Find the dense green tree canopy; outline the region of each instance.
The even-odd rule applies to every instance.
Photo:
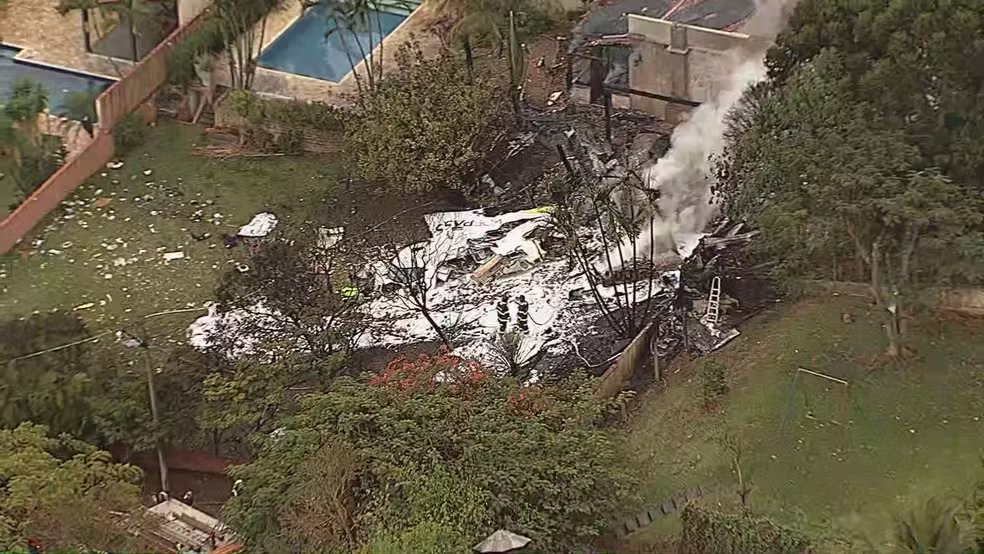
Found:
[[[788,32],[782,34],[769,57],[770,75],[780,85],[825,50],[833,50],[843,58],[849,86],[855,100],[867,101],[888,126],[903,131],[907,142],[917,147],[921,156],[916,165],[937,167],[954,180],[984,189],[984,148],[979,140],[984,128],[984,3],[974,0],[802,0],[797,7]]]
[[[352,110],[346,125],[346,144],[356,176],[389,191],[418,193],[440,188],[460,188],[464,177],[474,170],[509,121],[506,92],[481,79],[470,80],[463,65],[448,54],[426,60],[417,47],[402,48],[397,56],[398,72],[389,76],[374,89],[363,93]]]
[[[44,427],[26,423],[14,429],[0,430],[0,550],[6,551],[24,546],[28,538],[38,539],[47,548],[84,547],[106,549],[126,548],[132,544],[132,538],[119,517],[140,508],[139,491],[140,470],[133,466],[112,463],[109,454],[84,443],[67,437],[51,438]]]
[[[799,4],[789,29],[769,53],[770,79],[750,89],[730,117],[725,153],[718,164],[718,194],[726,214],[752,222],[764,232],[754,246],[780,277],[848,278],[869,281],[875,301],[886,310],[890,355],[899,354],[904,319],[927,286],[975,283],[984,275],[984,215],[984,156],[979,139],[984,119],[984,4],[968,0],[805,0]]]
[[[235,476],[244,480],[242,491],[227,508],[227,517],[259,550],[283,552],[339,552],[366,548],[365,552],[405,552],[413,544],[418,552],[436,551],[435,541],[461,545],[474,544],[499,527],[531,536],[538,552],[557,552],[588,543],[611,524],[613,515],[630,506],[630,484],[614,437],[595,426],[605,413],[586,382],[522,388],[512,381],[485,377],[479,369],[442,353],[412,361],[396,360],[381,374],[366,381],[338,378],[327,392],[309,397],[303,409],[267,438],[256,462],[234,469]]]
[[[15,358],[89,337],[85,325],[76,317],[59,313],[32,316],[25,320],[10,320],[0,323],[0,360],[5,360],[0,369],[0,426],[12,428],[26,421],[47,425],[56,433],[66,432],[81,436],[92,430],[93,421],[89,394],[95,381],[99,380],[90,346],[85,343],[22,359]]]

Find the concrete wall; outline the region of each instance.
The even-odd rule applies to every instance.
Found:
[[[213,0],[178,0],[177,5],[178,10],[179,26],[183,26],[193,19],[204,10],[207,6],[211,4]]]
[[[629,34],[633,37],[636,59],[629,67],[629,86],[633,89],[704,103],[718,94],[720,80],[726,76],[727,66],[726,52],[737,49],[758,49],[768,43],[759,38],[740,33],[728,32],[677,23],[636,14],[629,14]],[[633,94],[632,107],[675,121],[689,110],[684,106]]]
[[[652,367],[651,358],[650,344],[655,328],[651,323],[641,331],[624,350],[617,361],[601,376],[595,393],[602,398],[611,398],[617,395],[632,378],[637,371],[647,367]]]

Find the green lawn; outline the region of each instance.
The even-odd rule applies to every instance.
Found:
[[[737,500],[735,480],[719,437],[727,432],[737,437],[743,448],[743,470],[754,487],[750,497],[752,511],[783,521],[885,543],[896,515],[931,496],[964,495],[975,481],[984,477],[984,323],[971,321],[927,322],[914,329],[916,357],[905,369],[885,365],[879,355],[884,347],[883,330],[864,300],[836,297],[807,300],[784,306],[747,324],[744,334],[716,355],[728,366],[731,390],[720,405],[709,412],[703,408],[694,362],[674,365],[667,389],[645,394],[629,428],[629,438],[643,482],[643,494],[649,502],[661,502],[677,491],[700,485],[713,497],[733,504]],[[632,535],[628,542],[634,547],[657,541],[662,532],[654,526]],[[794,376],[799,366],[849,381],[846,387],[809,375]],[[841,313],[851,313],[857,321],[843,324]],[[659,529],[674,529],[672,522],[660,522]]]
[[[0,317],[24,316],[36,311],[81,308],[76,311],[88,320],[93,331],[110,328],[123,321],[157,311],[188,307],[210,299],[219,276],[245,255],[244,248],[225,249],[219,237],[223,233],[234,233],[258,211],[270,210],[283,219],[308,212],[336,190],[337,168],[331,160],[313,156],[246,158],[223,160],[208,159],[192,155],[193,145],[206,140],[200,128],[166,122],[150,130],[147,142],[123,160],[124,165],[116,170],[106,169],[79,188],[38,236],[44,244],[28,253],[16,252],[0,257]],[[166,263],[163,253],[182,251],[186,258]],[[196,241],[190,233],[212,233],[211,239]]]

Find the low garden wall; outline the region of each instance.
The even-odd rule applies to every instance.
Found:
[[[650,324],[639,333],[630,343],[622,353],[619,358],[600,378],[596,393],[601,398],[611,398],[617,395],[632,378],[636,371],[652,367],[650,344],[655,325]]]
[[[315,129],[312,125],[296,122],[278,121],[276,117],[262,117],[262,128],[273,136],[278,137],[289,131],[298,133],[301,141],[301,147],[304,151],[319,154],[331,154],[339,152],[343,145],[343,138],[340,128],[331,130]],[[226,129],[245,130],[255,127],[257,123],[252,123],[245,117],[239,113],[228,95],[219,102],[214,111],[216,127]],[[305,105],[312,106],[301,101],[261,97],[256,95],[257,99],[267,106],[279,106],[282,112],[290,110],[290,106]]]

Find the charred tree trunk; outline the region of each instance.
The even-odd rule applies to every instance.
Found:
[[[473,52],[469,36],[465,35],[463,38],[462,45],[465,57],[465,62],[469,84],[472,84],[474,79],[473,75],[474,67]]]

